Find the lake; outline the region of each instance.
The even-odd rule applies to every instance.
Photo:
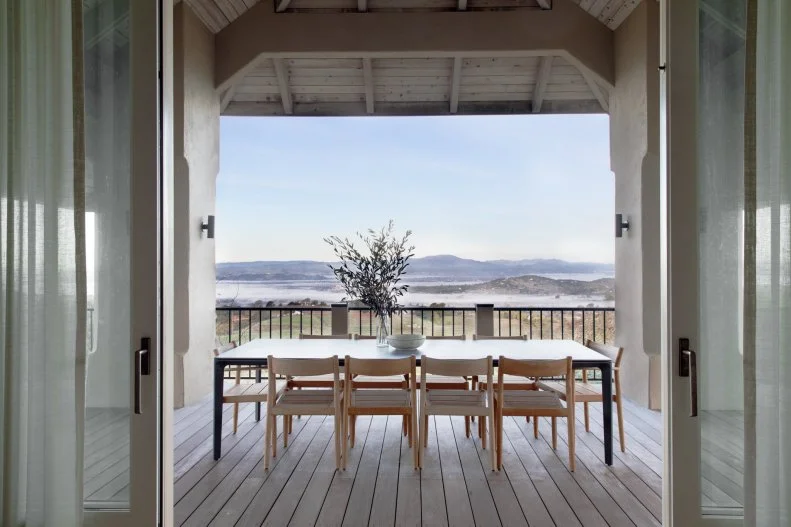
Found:
[[[237,305],[250,305],[259,300],[264,302],[273,301],[277,304],[308,299],[329,303],[342,301],[344,293],[336,280],[329,278],[322,280],[292,280],[256,282],[232,281],[218,281],[216,285],[218,303],[234,299]],[[449,306],[467,307],[479,303],[492,303],[498,306],[525,307],[578,307],[592,304],[598,307],[612,307],[615,303],[600,296],[581,296],[563,295],[559,297],[535,296],[518,294],[473,292],[453,294],[419,293],[408,292],[400,303],[405,306],[425,306],[435,303],[444,303]],[[426,276],[411,276],[407,283],[422,286],[445,285],[457,285],[486,282],[492,278],[460,280],[452,277]],[[567,279],[588,281],[604,278],[612,278],[612,275],[596,274],[546,274],[541,276],[557,279]]]

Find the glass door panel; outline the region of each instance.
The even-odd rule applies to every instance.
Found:
[[[746,0],[699,0],[698,75],[698,143],[697,198],[698,220],[699,340],[697,362],[699,377],[698,407],[700,432],[700,490],[701,512],[703,516],[742,516],[744,500],[744,396],[742,340],[743,305],[744,117],[745,81],[745,26]]]
[[[132,252],[130,232],[131,199],[130,188],[131,168],[130,19],[130,0],[86,2],[84,22],[86,171],[87,186],[86,243],[89,305],[85,405],[84,497],[86,508],[129,509],[130,458],[131,382],[131,263]]]

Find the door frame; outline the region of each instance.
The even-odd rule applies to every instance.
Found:
[[[140,377],[142,415],[130,415],[130,510],[84,509],[84,525],[102,527],[106,526],[173,525],[173,458],[172,433],[173,399],[173,341],[172,337],[173,303],[173,93],[172,18],[173,0],[130,0],[130,40],[131,214],[134,219],[130,226],[132,258],[131,265],[132,294],[129,374],[134,375],[133,354],[142,337],[150,337],[150,375]]]
[[[699,351],[700,335],[699,327],[700,305],[699,295],[697,178],[698,156],[699,2],[695,0],[660,0],[660,227],[662,392],[664,429],[663,434],[663,526],[743,526],[743,518],[712,516],[701,516],[701,443],[699,418],[689,417],[692,401],[690,377],[680,377],[681,356],[679,339],[690,338],[691,349]]]

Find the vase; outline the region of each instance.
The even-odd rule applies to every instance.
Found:
[[[376,343],[377,347],[388,347],[389,345],[387,341],[387,338],[389,334],[389,315],[386,313],[379,313],[378,316],[377,330],[376,337]]]

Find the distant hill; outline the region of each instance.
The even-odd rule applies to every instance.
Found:
[[[589,281],[562,279],[555,279],[533,275],[504,278],[476,284],[455,284],[431,286],[412,286],[409,292],[418,293],[447,294],[476,292],[477,293],[498,294],[502,293],[541,296],[571,295],[576,296],[602,296],[608,299],[614,298],[614,279],[606,278]]]
[[[438,255],[412,259],[407,270],[407,277],[423,278],[430,277],[454,278],[468,280],[488,280],[539,274],[614,274],[613,264],[582,262],[571,262],[554,259],[505,260],[482,261],[462,258],[451,255]],[[327,262],[297,260],[293,261],[266,261],[218,263],[216,267],[217,280],[236,281],[320,280],[330,278],[332,274]]]

